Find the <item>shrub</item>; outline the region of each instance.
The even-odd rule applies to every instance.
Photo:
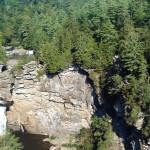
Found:
[[[0,136],[0,150],[22,150],[23,148],[22,144],[19,142],[19,138],[18,138],[9,131],[8,133],[8,131],[4,134],[6,135]]]
[[[7,61],[7,57],[5,52],[3,48],[0,46],[0,61],[5,63]]]
[[[38,69],[37,72],[37,77],[36,75],[37,79],[38,79],[45,74],[46,74],[46,72],[45,68],[41,69]]]
[[[111,147],[113,146],[113,134],[112,127],[110,123],[110,118],[107,114],[101,118],[97,117],[97,116],[93,118],[92,125],[94,129],[94,136],[97,148],[97,150],[107,150]]]
[[[65,143],[67,144],[62,144],[62,147],[71,148],[76,148],[78,146],[76,144],[70,143]]]
[[[11,71],[13,72],[16,71],[21,72],[22,71],[22,67],[23,65],[28,63],[34,60],[35,60],[34,56],[30,56],[27,55],[20,57],[16,66],[13,67]]]
[[[80,132],[78,136],[78,141],[79,139],[78,143],[77,150],[92,150],[94,146],[94,137],[92,131],[90,129],[82,128],[80,131]]]
[[[50,141],[51,140],[55,140],[57,137],[54,135],[50,135],[52,136],[49,136]]]
[[[99,79],[100,73],[93,71],[89,73],[90,80],[91,79],[92,79],[95,87],[98,88],[99,86]]]

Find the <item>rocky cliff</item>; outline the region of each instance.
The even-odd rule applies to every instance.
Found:
[[[39,134],[44,134],[51,135],[54,139],[53,144],[60,145],[64,143],[73,142],[75,136],[79,131],[82,127],[88,128],[90,127],[91,119],[95,112],[96,96],[97,96],[94,90],[89,82],[87,75],[85,75],[84,71],[76,67],[71,67],[57,74],[49,75],[43,74],[44,66],[40,65],[33,61],[23,66],[22,72],[15,72],[13,75],[10,71],[17,62],[10,60],[8,64],[8,69],[2,65],[0,75],[0,101],[14,101],[12,102],[7,102],[6,106],[10,106],[7,112],[7,124],[9,128],[15,131],[19,131],[22,130],[22,132],[27,131],[28,133]],[[113,118],[112,124],[114,131],[114,146],[110,149],[119,150],[129,150],[127,149],[136,150],[148,150],[149,146],[142,144],[139,137],[135,134],[133,139],[129,140],[130,134],[134,134],[130,130],[128,126],[125,125],[123,111],[124,111],[124,107],[118,97],[113,106],[108,106],[112,104],[103,104],[104,110],[106,105],[110,108],[114,107],[115,112],[115,116]],[[140,129],[143,122],[139,120],[135,125],[136,129]],[[97,113],[101,114],[101,106]]]
[[[81,128],[84,127],[88,128],[90,126],[91,118],[94,110],[92,106],[94,102],[94,96],[95,94],[92,87],[87,81],[87,77],[79,73],[77,68],[73,67],[67,69],[60,73],[56,75],[52,75],[48,76],[44,75],[39,76],[39,72],[43,69],[41,65],[39,65],[35,62],[31,62],[28,64],[24,65],[22,73],[18,74],[14,74],[14,78],[11,98],[14,102],[13,106],[10,107],[10,111],[7,112],[8,127],[14,130],[19,131],[22,125],[29,133],[44,134],[54,135],[59,138],[59,142],[64,142],[68,141],[71,135],[78,133]]]
[[[1,73],[0,74],[0,98],[2,98],[2,99],[7,101],[11,101],[12,97],[11,94],[12,90],[13,78],[9,71],[7,70]]]

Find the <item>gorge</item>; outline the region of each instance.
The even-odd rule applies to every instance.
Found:
[[[43,142],[50,142],[51,146],[50,150],[73,148],[79,150],[150,150],[150,8],[150,0],[45,0],[0,0],[0,112],[0,126],[1,134],[3,134],[7,123],[7,129],[18,134],[19,130],[20,137],[27,138],[33,134],[33,138],[39,136],[47,135]],[[7,141],[13,137],[12,133],[8,131],[5,135],[0,136],[0,149],[15,150],[10,143],[10,148],[6,147]],[[31,139],[22,143],[32,143]],[[22,150],[21,145],[16,145],[19,150]],[[44,148],[39,148],[35,147],[36,150],[41,150]],[[26,150],[33,150],[29,146]],[[19,143],[16,137],[15,143]]]
[[[1,103],[0,112],[1,117],[0,118],[0,132],[2,135],[6,127],[6,106],[7,108],[7,127],[12,130],[16,132],[20,131],[25,132],[32,134],[48,135],[50,137],[55,137],[54,140],[51,140],[51,144],[55,145],[57,147],[61,147],[61,145],[71,142],[72,143],[76,141],[76,136],[82,128],[90,128],[91,124],[91,117],[95,114],[102,116],[106,113],[106,109],[109,109],[112,116],[112,124],[114,132],[114,141],[115,147],[112,148],[115,150],[129,150],[127,149],[136,150],[144,150],[144,147],[149,148],[145,145],[141,145],[140,138],[136,133],[133,138],[129,140],[130,135],[134,133],[130,131],[130,127],[126,126],[124,121],[123,110],[123,106],[118,97],[115,101],[115,104],[111,103],[104,102],[100,104],[99,99],[103,97],[98,97],[89,77],[87,72],[80,68],[76,66],[72,66],[64,70],[59,73],[46,75],[47,74],[43,73],[44,66],[34,61],[32,61],[27,64],[23,65],[23,70],[20,72],[16,71],[11,74],[12,65],[8,66],[9,69],[4,71],[0,73],[0,91],[2,100],[0,102]],[[18,136],[23,137],[21,135],[17,134]],[[111,111],[113,108],[115,112]],[[142,126],[142,122],[141,124],[138,127]]]

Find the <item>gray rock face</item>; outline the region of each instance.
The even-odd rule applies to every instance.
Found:
[[[45,75],[38,77],[38,70],[42,69],[42,66],[37,65],[36,62],[31,62],[31,63],[24,65],[22,74],[18,75],[16,73],[15,78],[14,85],[13,89],[12,98],[14,102],[13,106],[10,107],[10,111],[7,112],[8,125],[10,129],[16,130],[20,130],[20,125],[23,125],[28,132],[33,133],[55,135],[63,140],[58,139],[60,143],[65,142],[69,140],[69,135],[78,133],[81,128],[84,127],[88,128],[90,126],[91,118],[94,110],[93,110],[92,106],[94,102],[93,92],[94,92],[90,84],[88,84],[86,80],[87,80],[85,75],[82,75],[74,68],[67,69],[57,75],[48,77]]]
[[[11,101],[12,96],[11,98],[11,92],[13,80],[12,76],[9,71],[3,71],[5,72],[1,72],[0,75],[0,98],[4,100]]]

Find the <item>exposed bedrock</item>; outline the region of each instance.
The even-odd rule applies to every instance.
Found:
[[[30,133],[54,135],[61,138],[62,136],[64,144],[68,140],[70,135],[78,133],[81,128],[84,127],[88,128],[90,125],[92,114],[93,116],[94,108],[93,110],[94,96],[95,94],[92,87],[87,81],[87,77],[79,73],[77,68],[72,67],[72,68],[67,69],[60,73],[56,75],[50,76],[43,75],[39,77],[38,73],[42,68],[42,66],[36,64],[36,62],[32,62],[23,66],[23,70],[21,74],[15,74],[14,85],[13,89],[12,98],[14,102],[13,107],[12,105],[7,113],[8,127],[16,131],[19,131],[21,125]]]
[[[127,126],[124,120],[124,112],[125,106],[120,96],[114,99],[114,103],[105,102],[100,106],[98,101],[98,97],[94,89],[91,84],[91,81],[88,77],[88,73],[80,68],[76,67],[71,67],[57,74],[48,76],[43,73],[44,66],[40,65],[33,61],[23,66],[23,72],[11,74],[10,70],[16,61],[11,60],[8,64],[8,69],[5,69],[2,65],[0,75],[0,105],[7,107],[7,126],[11,129],[15,131],[25,130],[29,133],[38,134],[43,134],[52,135],[57,138],[53,141],[53,144],[60,145],[74,140],[74,135],[78,133],[80,129],[84,127],[89,128],[91,124],[91,117],[96,114],[102,116],[106,112],[106,108],[111,112],[113,112],[112,117],[113,118],[112,123],[114,134],[114,140],[115,150],[148,150],[149,144],[144,145],[141,141],[139,134],[136,132],[142,128],[143,120],[141,116],[142,112],[139,112],[139,120],[135,124],[135,131],[131,130],[131,128]],[[99,99],[104,99],[101,94]]]

